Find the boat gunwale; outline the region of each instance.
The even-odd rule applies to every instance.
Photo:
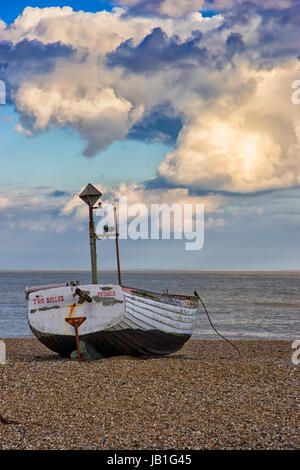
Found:
[[[197,296],[193,295],[177,294],[162,293],[150,291],[143,289],[122,285],[120,286],[122,290],[127,289],[133,290],[138,292],[152,294],[156,296],[161,296],[166,297],[175,298],[179,300],[198,300]],[[57,286],[53,286],[49,287],[45,286],[31,286],[30,289],[38,289],[34,291],[28,292],[27,287],[25,291],[27,297],[31,294],[37,292],[41,290],[48,290],[57,289],[63,287],[73,287],[75,286],[65,285],[60,285],[58,284]],[[89,285],[93,285],[91,284],[80,284],[81,288],[82,287]],[[117,286],[119,284],[114,284],[110,283],[110,285],[115,285]],[[98,283],[97,285],[104,285],[106,284],[102,284]]]
[[[198,300],[198,297],[194,295],[177,294],[161,293],[150,291],[133,287],[126,286],[122,285],[121,287],[123,292],[123,288],[132,290],[136,291],[141,292],[152,294],[157,296],[161,296],[175,298],[179,300]]]

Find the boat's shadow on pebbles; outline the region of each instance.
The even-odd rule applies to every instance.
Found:
[[[159,356],[136,356],[122,355],[124,356],[101,357],[97,359],[85,360],[80,361],[82,364],[89,363],[94,363],[106,361],[112,361],[116,362],[121,361],[137,361],[144,362],[154,360],[181,360],[196,361],[203,360],[203,357],[190,357],[185,355],[181,355]],[[61,363],[74,362],[78,362],[78,359],[64,358],[58,355],[54,354],[47,356],[36,356],[24,361],[29,362],[57,362]],[[223,359],[228,359],[224,357]]]
[[[70,362],[71,363],[75,363],[79,362],[78,359],[65,358],[55,354],[47,356],[36,356],[26,361],[27,362],[53,362],[66,363]],[[124,356],[114,356],[112,357],[100,357],[96,359],[85,360],[81,360],[82,365],[83,364],[88,363],[95,363],[105,361],[115,361],[130,360],[134,360],[136,361],[150,359],[146,357]]]

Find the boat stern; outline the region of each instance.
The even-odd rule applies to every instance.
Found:
[[[123,293],[121,287],[116,285],[100,285],[69,286],[50,287],[44,286],[27,289],[26,294],[28,305],[28,322],[31,329],[38,339],[51,349],[63,355],[68,355],[69,347],[64,348],[63,344],[71,343],[71,351],[75,348],[73,346],[75,334],[74,328],[69,320],[73,318],[84,317],[85,319],[79,329],[80,337],[86,337],[113,326],[121,321],[123,317],[124,311]],[[57,342],[61,345],[58,349]],[[51,338],[54,340],[52,345]]]

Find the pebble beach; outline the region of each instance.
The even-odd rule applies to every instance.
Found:
[[[62,359],[47,349],[35,339],[5,339],[7,354],[7,363],[0,366],[0,449],[45,450],[69,450],[94,449],[103,450],[228,449],[300,449],[300,366],[293,365],[291,343],[286,341],[235,341],[241,356],[225,341],[191,340],[177,353],[161,358],[142,359],[125,356],[80,363],[75,360]]]

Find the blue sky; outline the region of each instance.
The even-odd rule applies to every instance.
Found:
[[[76,131],[55,128],[31,138],[14,130],[18,120],[18,116],[14,111],[12,106],[1,106],[0,113],[1,125],[0,129],[1,151],[3,158],[0,179],[1,185],[10,185],[20,188],[28,188],[36,186],[46,186],[58,188],[68,191],[73,191],[85,185],[91,178],[104,185],[112,185],[120,182],[120,178],[127,183],[135,182],[142,182],[155,176],[157,167],[169,147],[162,143],[154,143],[150,145],[141,141],[118,141],[114,143],[97,158],[86,159],[82,157],[83,144]],[[118,168],[118,173],[114,170]]]
[[[128,193],[134,202],[204,203],[206,207],[205,246],[198,252],[186,252],[182,241],[121,241],[122,266],[134,269],[298,269],[300,265],[299,232],[299,189],[300,108],[291,103],[291,83],[298,79],[297,20],[300,15],[299,5],[293,0],[288,0],[284,10],[280,1],[253,6],[241,0],[238,4],[229,0],[199,1],[177,4],[161,0],[146,3],[140,0],[122,16],[111,11],[117,3],[93,1],[18,1],[0,6],[0,17],[7,25],[23,14],[15,26],[0,26],[0,78],[7,84],[7,104],[0,107],[0,269],[89,268],[87,222],[80,207],[74,202],[80,189],[89,182],[104,188],[111,197],[122,190]],[[101,242],[101,264],[106,270],[114,266],[113,242]],[[197,12],[201,3],[205,12],[205,22]],[[46,13],[45,7],[60,7]],[[23,10],[28,6],[40,8],[36,10]],[[105,15],[95,15],[103,10],[110,12]],[[126,9],[126,0],[118,2]],[[94,13],[89,18],[82,11]],[[74,10],[59,10],[66,6]]]
[[[0,18],[7,23],[13,22],[23,11],[27,6],[43,8],[50,7],[61,7],[68,6],[72,7],[74,11],[82,10],[92,12],[96,12],[102,9],[110,11],[112,7],[111,3],[109,2],[98,0],[71,0],[67,1],[61,0],[57,1],[53,0],[46,0],[42,1],[36,0],[27,1],[23,0],[16,0],[1,5]]]

